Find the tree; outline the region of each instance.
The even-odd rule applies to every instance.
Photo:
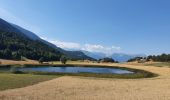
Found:
[[[44,61],[44,58],[42,56],[39,60],[39,62],[41,65]]]
[[[160,55],[155,55],[151,56],[151,55],[147,57],[148,61],[150,59],[151,60],[161,62],[170,62],[170,54],[162,54]]]
[[[11,59],[12,57],[12,53],[9,49],[5,49],[4,52],[4,57],[7,59]]]
[[[68,59],[64,56],[63,55],[60,59],[60,60],[62,64],[66,64],[67,60]]]
[[[131,62],[136,61],[140,62],[142,59],[146,59],[142,57],[135,57],[130,59],[126,62]]]
[[[114,63],[116,61],[114,59],[106,57],[107,58],[99,59],[100,62],[110,62]]]
[[[19,33],[4,31],[0,30],[0,57],[1,59],[5,59],[20,60],[20,57],[23,56],[29,59],[35,60],[39,60],[39,58],[43,57],[44,59],[44,61],[59,61],[62,54],[61,52],[56,49],[52,48],[54,47],[49,46],[43,42],[42,41],[29,39],[29,38]]]
[[[12,55],[13,59],[20,60],[21,60],[21,57],[18,52],[12,52]]]

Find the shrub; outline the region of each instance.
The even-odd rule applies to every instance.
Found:
[[[11,73],[16,74],[22,74],[23,72],[17,69],[19,68],[16,67],[12,67],[10,70]]]
[[[109,62],[114,63],[116,61],[114,59],[106,57],[107,58],[99,59],[100,62]]]
[[[63,55],[60,59],[60,60],[62,64],[66,64],[67,60],[68,59],[64,56]]]
[[[39,62],[41,65],[44,61],[44,58],[42,56],[39,60]]]

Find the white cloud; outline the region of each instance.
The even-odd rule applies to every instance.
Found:
[[[83,50],[91,52],[97,52],[106,54],[108,56],[114,53],[122,51],[121,50],[121,48],[117,46],[105,46],[97,44],[81,44],[73,42],[67,42],[56,40],[50,40],[46,38],[41,38],[44,39],[56,45],[57,46],[67,50]]]
[[[54,44],[59,47],[66,49],[76,50],[81,49],[81,48],[80,44],[71,42],[66,42],[55,40],[56,41],[50,40],[52,41],[48,41]]]
[[[42,38],[41,36],[42,39],[47,40],[52,43],[59,47],[64,48],[62,49],[73,50],[83,50],[93,52],[99,52],[107,54],[105,55],[110,55],[114,53],[114,52],[118,52],[122,49],[120,47],[114,46],[105,46],[97,44],[82,44],[82,45],[78,43],[71,42],[67,42],[56,40],[50,40],[46,38]],[[5,20],[13,23],[23,27],[35,33],[40,33],[41,31],[38,27],[31,25],[30,25],[24,21],[17,17],[13,14],[5,9],[1,8],[0,9],[0,18],[1,18]]]
[[[112,49],[119,50],[121,50],[121,47],[116,46],[112,46]]]
[[[87,51],[94,52],[98,52],[106,54],[108,56],[116,52],[118,52],[122,49],[120,47],[114,46],[105,46],[101,45],[89,44],[85,44],[83,48],[82,49]]]
[[[20,26],[31,31],[35,33],[40,33],[41,32],[40,28],[36,27],[38,26],[31,25],[19,18],[13,14],[9,11],[0,7],[0,18],[1,18],[7,21]]]

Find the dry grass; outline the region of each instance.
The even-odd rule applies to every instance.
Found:
[[[149,66],[162,67],[170,67],[170,62],[148,62],[142,63],[132,62],[127,63],[133,65],[138,65]]]
[[[13,65],[18,64],[22,65],[27,64],[39,64],[39,62],[34,60],[32,60],[20,61],[8,60],[0,59],[1,64],[4,65]]]
[[[148,66],[144,66],[138,65],[139,66],[124,64],[104,64],[102,65],[115,66],[119,66],[132,68],[141,69],[149,71],[156,73],[160,75],[159,77],[146,79],[108,79],[92,78],[76,77],[72,77],[66,76],[62,77],[35,85],[26,87],[25,88],[15,89],[0,92],[0,100],[170,100],[170,68]]]

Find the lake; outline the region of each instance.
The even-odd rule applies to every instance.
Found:
[[[18,68],[14,69],[17,70],[25,72],[51,72],[55,73],[53,72],[60,73],[92,73],[107,74],[133,74],[133,72],[127,70],[115,68],[109,68],[105,67],[107,68],[95,67],[73,67],[69,66],[65,67],[59,66],[55,67],[49,66],[39,66],[35,67],[26,67]],[[0,70],[5,70],[5,71],[9,70],[9,71],[12,69],[8,68],[9,69],[5,68],[0,68]]]

